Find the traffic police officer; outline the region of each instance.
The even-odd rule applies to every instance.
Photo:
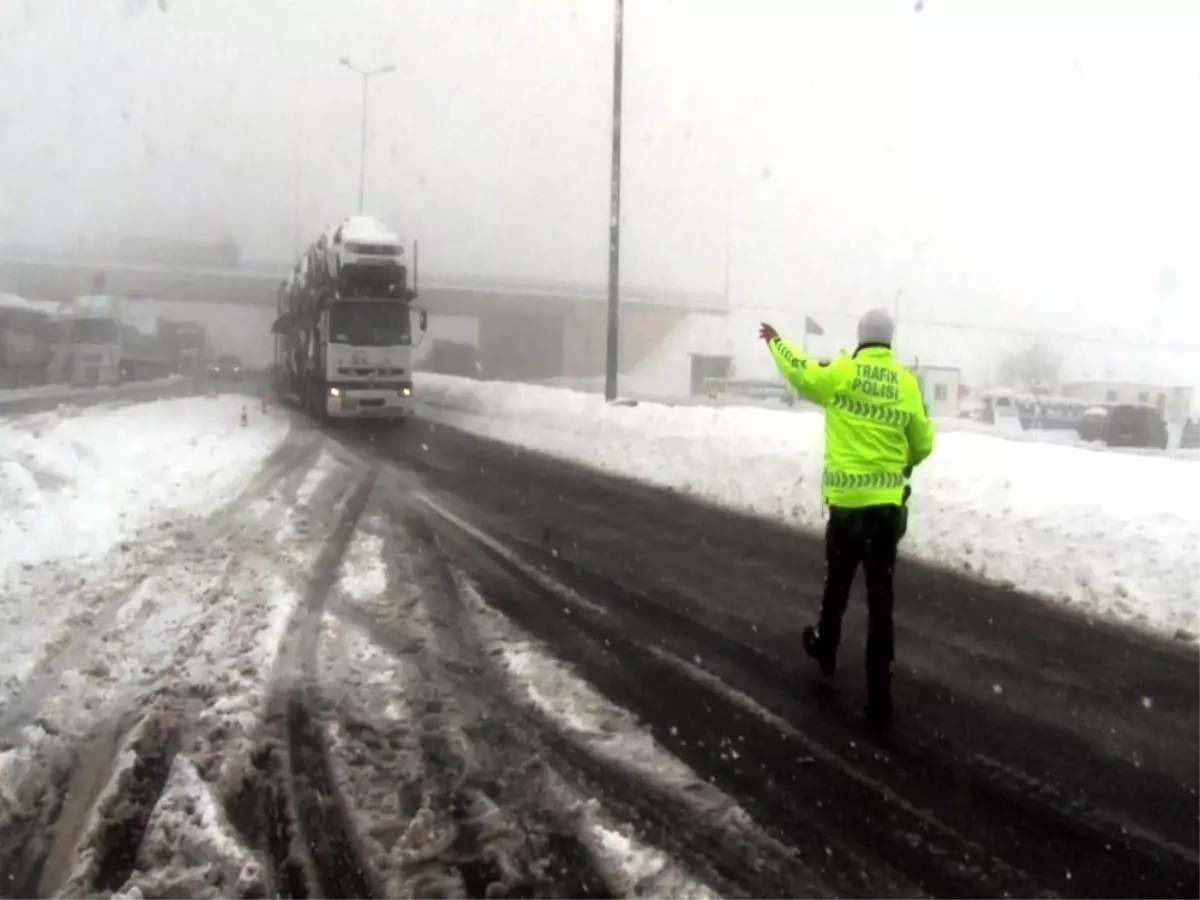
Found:
[[[864,315],[858,325],[858,347],[852,356],[842,353],[829,363],[816,361],[781,338],[773,327],[763,322],[760,333],[785,377],[802,396],[825,408],[825,441],[822,497],[829,510],[826,538],[826,575],[819,625],[804,629],[804,648],[827,676],[835,671],[842,621],[855,573],[861,561],[865,573],[869,616],[865,661],[868,693],[867,714],[873,723],[884,726],[891,720],[891,669],[894,652],[893,577],[898,542],[906,527],[909,473],[933,451],[934,433],[916,376],[897,362],[891,348],[895,324],[886,310],[874,309]]]

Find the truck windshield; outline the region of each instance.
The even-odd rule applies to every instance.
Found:
[[[96,344],[115,343],[117,339],[117,330],[116,323],[110,319],[78,319],[71,322],[71,342],[78,344]]]
[[[332,305],[330,312],[330,343],[360,346],[392,346],[410,344],[410,314],[406,304],[382,302],[339,302]]]

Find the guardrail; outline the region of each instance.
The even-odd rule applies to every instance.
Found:
[[[108,403],[141,402],[187,396],[201,392],[205,388],[191,378],[176,377],[148,382],[134,382],[111,387],[71,388],[64,386],[58,391],[52,389],[33,392],[14,391],[10,392],[0,392],[0,417],[51,411],[65,405],[80,408],[101,405]],[[4,396],[11,393],[20,396]]]

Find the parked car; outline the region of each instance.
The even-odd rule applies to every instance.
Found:
[[[1183,449],[1200,449],[1200,418],[1188,418],[1184,424],[1181,435],[1180,446]]]
[[[1168,430],[1162,415],[1156,407],[1146,404],[1118,404],[1109,407],[1104,438],[1105,443],[1114,447],[1133,447],[1166,449],[1169,443]]]
[[[1103,441],[1109,425],[1109,408],[1102,406],[1096,406],[1086,409],[1083,413],[1077,427],[1078,434],[1081,439],[1087,441]]]
[[[434,373],[478,379],[483,377],[483,368],[477,348],[472,344],[441,339],[435,339],[421,367]]]

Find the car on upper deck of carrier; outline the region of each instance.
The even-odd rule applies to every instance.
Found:
[[[319,283],[334,287],[343,295],[360,293],[398,297],[407,287],[408,274],[405,263],[403,243],[398,235],[380,220],[369,216],[352,216],[329,228],[323,233],[313,247],[309,268]]]

